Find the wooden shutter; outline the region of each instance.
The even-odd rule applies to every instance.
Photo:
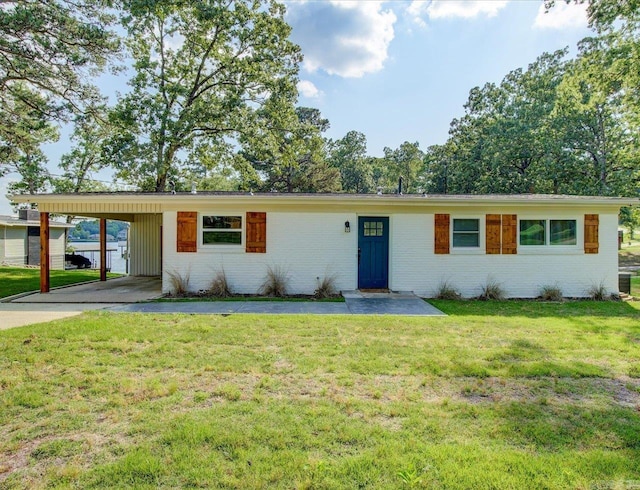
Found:
[[[517,254],[517,215],[502,214],[502,254]]]
[[[584,219],[584,250],[585,254],[597,254],[599,251],[599,214],[585,214]]]
[[[177,212],[177,252],[197,252],[197,212]]]
[[[266,213],[262,212],[246,212],[246,253],[266,253]]]
[[[486,218],[486,254],[500,254],[501,250],[501,215],[491,214],[487,214],[485,220]]]
[[[434,221],[434,254],[449,254],[450,244],[450,218],[449,214],[435,214]]]

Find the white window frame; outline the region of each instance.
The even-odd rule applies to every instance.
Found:
[[[572,254],[583,253],[583,238],[582,233],[583,223],[583,219],[575,216],[557,215],[539,216],[541,215],[527,216],[519,215],[517,226],[517,240],[518,254],[540,254],[544,255],[559,254]],[[575,221],[576,225],[576,243],[573,245],[551,245],[550,226],[551,221]],[[520,223],[527,220],[545,221],[545,245],[522,245],[520,239]]]
[[[200,212],[198,218],[199,242],[201,246],[206,249],[216,248],[214,249],[242,250],[245,243],[245,232],[246,218],[244,213],[240,213],[226,212],[222,213],[218,212]],[[203,221],[206,216],[241,218],[241,227],[238,229],[227,229],[205,228]],[[226,233],[240,233],[240,243],[204,243],[204,233],[207,231],[220,231]]]
[[[486,246],[485,241],[485,226],[486,228],[485,216],[473,215],[450,215],[450,254],[484,254]],[[478,220],[478,246],[474,247],[468,247],[454,246],[454,224],[455,220],[465,220],[468,219]]]

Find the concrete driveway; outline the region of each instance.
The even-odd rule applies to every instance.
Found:
[[[129,276],[113,279],[103,282],[98,281],[58,288],[46,294],[36,293],[25,295],[14,299],[6,298],[0,304],[0,330],[15,327],[50,321],[77,315],[84,311],[108,308],[118,304],[145,301],[161,296],[161,279],[157,277],[142,277]]]
[[[126,276],[109,280],[104,282],[98,281],[65,287],[57,288],[45,294],[35,293],[12,300],[11,303],[74,303],[78,304],[85,303],[133,303],[157,298],[161,296],[161,277]]]
[[[0,330],[40,323],[47,322],[78,315],[84,311],[101,309],[116,305],[102,303],[98,304],[84,303],[80,304],[64,303],[55,304],[51,303],[30,304],[26,303],[0,303]]]

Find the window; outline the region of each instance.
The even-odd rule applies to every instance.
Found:
[[[214,244],[225,244],[240,245],[242,241],[242,216],[202,216],[202,234],[203,244],[207,245]]]
[[[531,245],[544,246],[549,245],[554,246],[558,245],[563,246],[570,246],[577,245],[576,220],[555,220],[520,220],[520,245],[526,246]]]
[[[479,247],[480,243],[480,226],[479,219],[457,219],[453,218],[453,238],[452,243],[454,248],[467,247]]]
[[[364,221],[364,236],[384,236],[384,223],[381,221]]]
[[[546,227],[546,220],[520,220],[520,245],[526,246],[529,245],[545,245],[546,243],[545,235]]]
[[[550,245],[577,245],[576,228],[576,220],[550,220]]]

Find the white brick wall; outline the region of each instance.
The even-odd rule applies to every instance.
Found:
[[[433,214],[425,215],[406,214],[392,216],[390,283],[392,289],[412,290],[421,296],[432,297],[442,282],[447,281],[466,297],[472,297],[480,294],[482,286],[491,280],[498,282],[509,297],[537,297],[542,286],[558,284],[567,297],[584,297],[588,288],[601,283],[611,292],[618,292],[617,261],[617,216],[600,214],[600,249],[598,254],[583,254],[583,213],[546,212],[518,212],[518,219],[535,218],[545,219],[556,218],[577,219],[578,243],[574,250],[563,250],[549,246],[534,251],[518,245],[518,255],[484,255],[484,236],[481,237],[481,246],[478,252],[457,253],[453,247],[449,255],[433,255]],[[478,215],[481,220],[481,230],[484,226],[483,215]],[[452,219],[462,213],[451,212]]]
[[[337,290],[355,289],[357,280],[356,258],[357,250],[357,231],[355,214],[343,213],[319,213],[267,212],[267,253],[244,253],[245,236],[242,245],[204,246],[199,242],[198,253],[176,253],[176,212],[165,212],[163,228],[164,257],[163,291],[168,292],[171,288],[168,272],[180,271],[189,273],[191,290],[196,291],[208,288],[217,271],[223,269],[234,292],[245,294],[256,294],[263,281],[268,267],[278,267],[285,271],[289,278],[289,289],[291,293],[313,294],[320,278],[335,274]],[[226,210],[220,214],[242,216],[244,229],[245,210]],[[345,233],[344,224],[348,219],[352,224],[352,232]],[[199,214],[199,238],[201,222]]]
[[[293,293],[312,294],[317,286],[317,277],[335,274],[337,290],[357,289],[357,215],[382,215],[390,217],[389,287],[394,290],[411,290],[422,296],[432,296],[442,281],[448,281],[467,297],[477,296],[488,280],[498,281],[509,297],[537,297],[541,286],[558,284],[566,296],[585,296],[588,287],[602,283],[611,292],[617,291],[617,214],[579,208],[563,211],[541,207],[537,209],[485,209],[481,211],[450,209],[436,212],[450,213],[451,217],[479,217],[483,231],[485,213],[510,213],[526,219],[577,219],[578,243],[575,248],[562,250],[555,247],[534,250],[519,246],[517,255],[484,255],[484,232],[482,232],[480,250],[466,253],[454,250],[448,255],[434,255],[433,214],[412,210],[408,212],[372,213],[364,209],[353,212],[299,212],[293,209],[271,211],[267,209],[267,254],[245,253],[243,246],[204,246],[199,242],[198,253],[176,253],[176,211],[166,211],[163,218],[163,292],[170,292],[169,270],[189,274],[191,291],[206,289],[217,271],[223,268],[235,293],[256,293],[264,278],[268,266],[282,268],[289,275],[289,290]],[[585,213],[598,213],[600,217],[600,254],[583,254],[583,218]],[[225,208],[220,214],[245,216],[246,209]],[[343,223],[348,220],[351,224],[351,233],[345,233]],[[216,214],[209,209],[200,209],[206,214]],[[249,211],[261,211],[265,209],[253,208]]]

